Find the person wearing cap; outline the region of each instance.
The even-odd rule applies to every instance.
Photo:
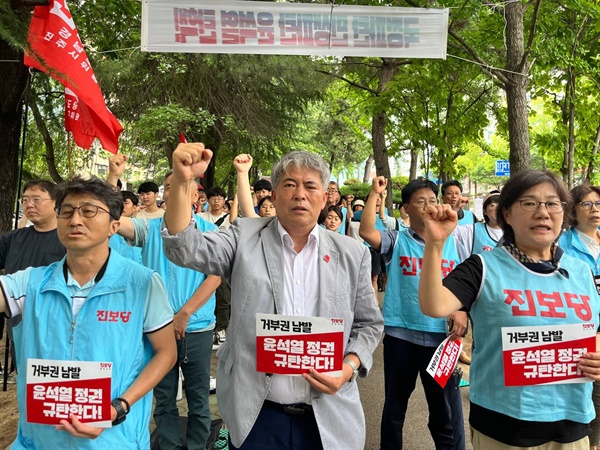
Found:
[[[442,185],[441,191],[442,197],[441,199],[443,204],[448,204],[451,206],[452,210],[456,212],[458,216],[458,225],[472,224],[478,222],[477,217],[472,212],[463,209],[461,204],[463,187],[459,181],[455,180],[449,180]]]
[[[363,200],[359,199],[355,201],[352,208],[354,213],[355,212],[365,209],[364,208],[365,204]]]
[[[500,197],[499,191],[492,191],[485,196],[483,204],[483,210],[484,222],[479,222],[472,224],[458,226],[455,231],[455,238],[458,243],[458,251],[462,261],[474,254],[480,254],[485,251],[492,251],[497,245],[503,236],[503,232],[497,220],[497,209]]]

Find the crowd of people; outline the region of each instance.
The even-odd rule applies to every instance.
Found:
[[[381,449],[401,449],[408,402],[420,377],[429,411],[428,426],[436,449],[465,450],[466,438],[460,390],[461,372],[457,368],[443,387],[426,371],[438,348],[449,335],[460,340],[472,324],[474,347],[469,380],[471,441],[474,449],[532,449],[595,450],[600,443],[600,423],[593,418],[600,412],[600,352],[591,347],[572,360],[575,372],[590,381],[507,383],[507,359],[504,338],[509,328],[518,335],[547,327],[555,335],[580,324],[598,330],[600,309],[600,187],[581,185],[569,192],[553,173],[529,170],[513,175],[501,190],[490,191],[483,200],[483,221],[464,207],[461,182],[452,179],[439,186],[427,179],[411,180],[402,190],[398,218],[385,207],[389,180],[375,176],[366,199],[341,194],[322,158],[301,150],[286,154],[274,165],[270,178],[250,183],[251,155],[239,154],[232,163],[237,175],[236,195],[230,201],[222,187],[204,189],[201,178],[213,156],[202,144],[180,144],[173,154],[173,169],[162,179],[162,200],[156,182],[143,182],[136,193],[118,187],[128,159],[120,154],[110,159],[108,180],[74,178],[59,185],[39,179],[25,184],[21,200],[26,218],[18,228],[0,238],[0,313],[6,313],[12,343],[20,414],[17,437],[11,448],[150,448],[149,421],[153,412],[160,449],[206,449],[212,423],[208,397],[215,387],[219,409],[229,431],[229,449],[363,449],[367,432],[356,377],[366,377],[373,366],[373,353],[383,336],[384,394],[380,432]],[[112,363],[110,429],[87,425],[74,413],[53,428],[26,420],[28,359],[72,361],[108,361]],[[343,360],[340,371],[333,373],[312,368],[298,376],[257,371],[257,314],[343,319]],[[188,406],[187,428],[182,432],[176,398],[181,373]],[[128,320],[100,321],[101,311],[120,311]],[[216,379],[209,374],[213,350],[219,359]],[[378,303],[377,291],[385,291],[382,306]],[[560,363],[548,369],[558,373]]]

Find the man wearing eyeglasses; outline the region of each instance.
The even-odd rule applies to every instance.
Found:
[[[58,222],[58,236],[66,249],[66,258],[45,267],[35,268],[0,277],[0,313],[5,313],[19,322],[14,329],[19,378],[17,395],[20,413],[18,434],[12,448],[112,448],[129,449],[150,448],[149,425],[152,402],[151,390],[174,365],[176,353],[172,313],[164,286],[158,274],[111,251],[108,243],[109,237],[117,231],[123,207],[122,199],[112,187],[98,179],[76,178],[57,187],[55,210]],[[111,429],[98,428],[82,422],[78,416],[72,414],[55,427],[27,422],[26,409],[26,377],[28,360],[33,358],[77,362],[86,361],[111,362],[112,366],[110,420],[114,423]]]
[[[23,196],[20,200],[26,217],[32,222],[34,226],[14,230],[0,237],[0,269],[4,269],[9,274],[31,267],[37,267],[50,264],[61,259],[65,254],[65,249],[58,239],[56,231],[57,222],[54,210],[55,204],[55,186],[53,182],[42,180],[34,180],[27,183],[24,187]]]
[[[382,254],[388,269],[388,279],[383,308],[384,327],[383,352],[385,395],[381,426],[381,449],[403,449],[403,428],[409,399],[415,387],[417,376],[421,378],[429,409],[429,421],[428,426],[437,449],[465,450],[465,438],[461,398],[459,389],[460,377],[452,375],[444,389],[425,371],[436,349],[447,336],[446,319],[434,319],[424,315],[420,308],[417,295],[425,243],[425,226],[423,216],[426,208],[431,204],[437,204],[437,186],[429,180],[419,179],[413,180],[402,189],[402,200],[410,220],[410,227],[399,230],[376,230],[375,223],[377,201],[387,186],[387,180],[380,176],[373,179],[372,188],[361,218],[360,235],[377,252]],[[452,237],[445,243],[440,276],[445,278],[461,260]],[[451,316],[453,326],[448,325],[451,332],[463,337],[467,322],[466,312],[458,311]]]
[[[48,265],[63,258],[65,254],[65,248],[59,240],[56,232],[57,222],[54,210],[55,204],[55,185],[52,181],[40,180],[32,180],[25,184],[22,197],[20,201],[23,207],[24,213],[28,220],[32,222],[32,226],[14,230],[0,237],[0,270],[4,269],[6,274],[11,274],[29,267],[38,267]],[[5,368],[4,382],[14,383],[14,376],[9,374],[11,368]],[[0,316],[0,337],[2,337],[4,317]],[[12,338],[12,322],[8,321],[8,336]],[[14,350],[11,345],[11,356],[16,365]]]

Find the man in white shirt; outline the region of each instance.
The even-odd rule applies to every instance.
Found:
[[[367,376],[372,364],[372,354],[378,344],[383,328],[381,316],[370,281],[370,257],[366,246],[339,234],[326,231],[317,225],[319,215],[327,200],[326,188],[331,174],[320,157],[307,152],[293,152],[285,155],[274,167],[272,173],[272,199],[277,211],[277,218],[238,218],[225,233],[201,233],[190,221],[190,214],[185,200],[194,187],[193,178],[203,174],[213,154],[201,144],[180,144],[173,156],[174,170],[163,238],[166,255],[177,264],[228,278],[232,293],[232,311],[228,338],[218,351],[219,361],[217,395],[221,412],[230,432],[231,448],[292,449],[363,449],[365,440],[365,423],[355,378]],[[312,368],[301,376],[275,375],[256,371],[256,313],[337,318],[344,320],[344,362],[340,377],[326,375]]]

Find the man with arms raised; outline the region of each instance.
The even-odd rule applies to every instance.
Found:
[[[220,278],[177,266],[167,259],[163,251],[161,232],[162,219],[142,220],[133,218],[121,217],[121,226],[118,232],[131,243],[141,248],[141,256],[144,265],[160,274],[167,288],[169,302],[175,314],[173,323],[177,346],[178,361],[154,389],[155,400],[154,419],[157,426],[159,447],[163,450],[174,450],[184,448],[183,434],[181,430],[179,412],[176,402],[177,388],[180,367],[185,378],[184,384],[188,406],[188,417],[186,439],[187,449],[205,449],[210,432],[211,418],[209,402],[210,378],[210,367],[215,319],[214,313],[215,297],[214,292],[221,282]],[[125,168],[125,155],[113,155],[111,159],[109,180],[114,180],[120,176]],[[169,171],[162,182],[165,202],[170,206],[169,195],[172,176]],[[215,226],[194,215],[198,227],[204,231],[217,231]],[[188,212],[191,214],[193,204],[198,195],[195,188],[188,199]]]
[[[174,364],[176,351],[171,312],[162,281],[157,274],[109,250],[108,238],[117,231],[123,206],[120,197],[109,185],[97,179],[85,180],[77,178],[58,187],[56,198],[59,238],[68,251],[65,259],[45,267],[33,268],[0,278],[0,310],[17,320],[14,332],[19,378],[17,394],[20,414],[18,434],[11,448],[75,448],[79,449],[122,448],[149,448],[149,421],[151,409],[151,390]],[[29,358],[70,361],[99,361],[113,363],[111,390],[111,419],[115,425],[109,429],[96,428],[83,423],[73,414],[55,428],[26,421],[26,367]],[[101,312],[117,311],[127,315],[127,320],[100,321]]]
[[[327,232],[316,224],[327,199],[326,187],[331,175],[321,158],[308,152],[293,152],[285,155],[272,170],[272,198],[278,213],[277,218],[238,218],[228,230],[217,233],[201,233],[192,221],[187,200],[194,187],[194,178],[204,173],[213,154],[201,144],[180,144],[174,153],[170,200],[165,219],[168,230],[163,230],[163,239],[167,256],[178,264],[227,278],[232,290],[232,313],[227,340],[218,351],[219,360],[217,394],[220,411],[229,428],[232,448],[292,449],[363,449],[365,437],[365,420],[354,376],[367,376],[372,364],[372,355],[382,333],[382,320],[369,279],[370,258],[366,247],[339,234]],[[344,318],[344,362],[341,377],[325,376],[313,369],[299,377],[261,373],[256,370],[256,313]]]

